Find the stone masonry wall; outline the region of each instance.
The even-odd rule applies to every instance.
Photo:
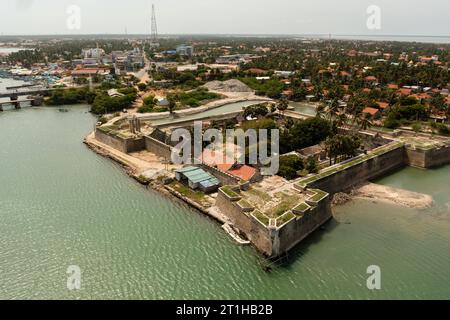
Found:
[[[326,222],[332,218],[331,202],[330,195],[317,204],[317,206],[312,208],[311,210],[305,213],[303,217],[292,220],[277,230],[273,231],[273,250],[272,255],[277,256],[281,255],[291,249],[316,230]]]
[[[405,165],[405,151],[404,147],[401,147],[359,164],[342,170],[316,181],[312,182],[308,187],[323,190],[333,195],[339,192],[345,191],[350,189],[354,186],[366,181],[377,178],[386,174]]]
[[[216,205],[220,208],[221,212],[231,220],[234,226],[246,235],[249,241],[261,252],[267,256],[272,256],[272,241],[270,231],[255,219],[242,211],[235,202],[230,201],[228,197],[219,190]]]
[[[172,155],[172,147],[161,142],[155,139],[148,136],[144,136],[145,144],[145,149],[152,153],[153,153],[159,157],[162,157],[167,159],[170,160]]]
[[[144,139],[142,138],[132,139],[134,138],[125,139],[120,137],[109,135],[105,133],[100,130],[95,130],[95,138],[99,141],[111,147],[124,153],[128,153],[140,151],[145,149]]]
[[[408,165],[417,167],[422,168],[430,168],[439,166],[444,165],[450,163],[450,146],[446,146],[429,150],[424,149],[408,147],[406,148],[407,160]]]

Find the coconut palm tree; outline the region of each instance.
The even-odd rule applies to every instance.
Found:
[[[287,99],[284,98],[280,100],[277,106],[277,108],[282,115],[284,115],[284,112],[288,109],[289,105],[289,103]]]
[[[176,108],[177,105],[175,100],[171,98],[168,98],[169,102],[168,108],[171,115],[173,113]]]
[[[372,115],[368,113],[366,113],[359,117],[358,116],[357,122],[359,126],[360,130],[366,130],[370,129],[373,125],[372,119],[373,119]]]

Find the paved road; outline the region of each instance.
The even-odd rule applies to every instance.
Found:
[[[140,83],[145,83],[148,81],[150,81],[150,77],[148,73],[148,72],[150,69],[150,67],[151,63],[149,59],[145,58],[145,64],[144,68],[134,74],[134,76],[140,80]]]

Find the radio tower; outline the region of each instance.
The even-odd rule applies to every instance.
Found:
[[[150,46],[153,47],[159,47],[158,36],[157,24],[156,17],[155,7],[153,3],[152,5],[152,9],[151,28],[151,39]]]

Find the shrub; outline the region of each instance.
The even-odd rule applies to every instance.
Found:
[[[412,126],[412,130],[417,133],[421,131],[422,129],[422,125],[419,123],[414,123]]]
[[[292,180],[296,178],[297,176],[297,171],[291,167],[285,166],[281,166],[279,170],[279,171],[278,175],[288,180]]]
[[[89,92],[88,88],[80,88],[82,89],[55,90],[50,97],[46,102],[49,105],[64,105],[71,104],[88,103],[92,100],[96,93]]]
[[[303,170],[304,169],[304,165],[303,160],[299,157],[295,155],[287,155],[285,156],[281,156],[279,160],[280,160],[280,164],[279,175],[288,180],[290,180],[295,179],[298,175],[297,173]]]
[[[317,162],[314,158],[310,157],[308,161],[306,166],[306,170],[311,173],[318,173],[319,169],[319,167]]]
[[[123,110],[130,107],[136,98],[136,93],[130,93],[122,97],[111,97],[106,94],[101,94],[96,97],[92,105],[91,112],[95,114],[102,114],[114,112]]]
[[[140,113],[152,113],[154,111],[153,107],[144,105],[144,106],[138,108],[137,112]]]
[[[145,91],[147,89],[147,85],[144,83],[139,83],[138,86],[139,91]]]
[[[152,107],[156,105],[156,101],[154,96],[150,96],[146,98],[143,101],[144,106]]]
[[[439,124],[438,122],[437,127],[439,134],[444,135],[450,135],[450,129],[447,125],[440,123]]]
[[[203,101],[216,99],[220,97],[220,95],[210,92],[205,88],[201,88],[188,92],[184,92],[180,93],[172,94],[167,98],[175,102],[180,102],[181,105],[185,106],[196,107],[200,106]]]
[[[329,123],[325,120],[317,117],[311,119],[296,121],[289,130],[285,130],[281,133],[280,138],[280,149],[282,153],[287,153],[293,150],[301,149],[312,146],[318,144],[326,139],[332,132]]]
[[[394,129],[399,127],[400,125],[400,121],[393,116],[392,116],[389,114],[385,120],[384,122],[384,126],[387,128]]]

